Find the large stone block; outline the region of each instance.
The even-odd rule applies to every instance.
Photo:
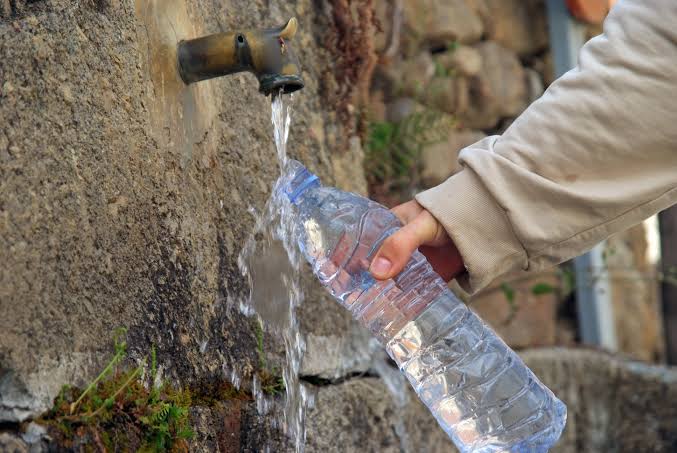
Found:
[[[425,107],[414,99],[407,97],[399,97],[386,105],[387,112],[386,119],[391,122],[397,123],[404,120],[414,113],[420,113],[424,111]]]
[[[453,115],[467,111],[470,106],[470,96],[468,79],[461,77],[453,77],[446,76],[434,78],[428,85],[422,97],[422,101],[430,108]]]
[[[435,63],[445,69],[457,75],[468,77],[475,76],[479,74],[482,68],[482,57],[474,47],[461,45],[454,49],[447,50],[446,52],[442,52],[435,55]]]
[[[492,41],[488,41],[477,45],[477,49],[482,57],[482,69],[479,75],[469,79],[469,94],[470,98],[468,108],[464,111],[459,112],[459,118],[465,126],[478,129],[489,129],[496,126],[500,119],[516,117],[526,108],[529,96],[525,71],[515,53]]]
[[[419,98],[425,94],[428,90],[428,86],[435,76],[435,66],[431,53],[427,52],[421,52],[412,58],[402,59],[387,67],[385,71],[385,75],[389,80],[389,84],[392,94],[398,96],[410,96]]]
[[[438,143],[432,144],[423,148],[421,156],[421,179],[425,189],[442,183],[450,176],[459,170],[458,157],[459,152],[464,148],[475,143],[485,137],[485,134],[480,131],[468,130],[451,130],[447,139]]]
[[[547,49],[549,41],[548,37],[547,18],[544,0],[484,0],[486,6],[484,10],[483,19],[488,38],[516,52],[522,56],[532,55]]]
[[[502,278],[471,299],[469,305],[477,314],[495,330],[508,345],[514,348],[523,348],[555,345],[558,337],[557,332],[557,317],[559,304],[557,289],[560,285],[557,275],[553,272],[543,272],[539,273]],[[538,288],[543,288],[539,293]]]
[[[471,43],[480,39],[483,32],[483,23],[476,11],[464,0],[409,0],[403,2],[405,24],[409,27],[409,32],[414,34],[431,46],[445,46],[452,42]]]
[[[568,421],[561,439],[552,452],[559,453],[598,452],[619,451],[673,452],[677,447],[677,405],[673,404],[677,397],[677,369],[673,367],[653,366],[628,360],[595,350],[554,348],[529,350],[520,354],[526,363],[549,388],[568,405]]]
[[[640,224],[607,240],[606,261],[608,268],[616,330],[619,351],[637,359],[655,361],[663,356],[664,351],[662,319],[660,308],[659,283],[656,263],[649,262],[647,258],[647,241],[645,225]]]
[[[375,378],[355,378],[336,385],[330,385],[317,388],[315,407],[309,412],[307,446],[308,452],[355,452],[359,451],[392,453],[409,452],[445,452],[456,451],[450,440],[415,394],[406,386],[395,387],[399,395],[392,394],[380,380]]]

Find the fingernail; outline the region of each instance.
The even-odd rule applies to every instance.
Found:
[[[386,258],[382,257],[378,257],[371,263],[371,272],[378,275],[383,275],[387,274],[390,270],[392,266],[391,261]]]

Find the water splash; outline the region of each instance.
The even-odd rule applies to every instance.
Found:
[[[282,336],[285,346],[286,361],[282,373],[286,393],[283,424],[285,431],[295,443],[297,453],[304,452],[306,432],[305,426],[306,410],[313,404],[313,398],[309,390],[300,382],[299,373],[301,363],[305,350],[305,343],[301,334],[296,312],[304,297],[300,282],[301,258],[294,240],[294,220],[292,208],[287,199],[277,189],[289,176],[284,173],[288,159],[286,147],[291,123],[292,97],[281,93],[273,97],[271,118],[274,128],[274,135],[281,174],[264,209],[260,214],[251,211],[256,220],[254,229],[244,246],[238,258],[238,264],[243,276],[249,281],[250,295],[247,301],[240,304],[240,311],[247,315],[257,314],[265,329]],[[253,384],[253,391],[259,412],[263,414],[270,412],[275,402],[262,391],[261,383],[255,378]]]
[[[238,372],[234,370],[231,371],[230,380],[231,382],[236,389],[239,390],[241,385],[241,378]]]
[[[293,97],[280,94],[274,96],[271,109],[280,175],[273,188],[271,196],[262,213],[250,208],[250,213],[255,219],[255,226],[238,258],[239,268],[249,284],[250,294],[248,299],[239,303],[240,312],[248,316],[258,315],[264,328],[282,336],[285,346],[286,361],[283,372],[286,393],[283,424],[286,433],[294,442],[297,453],[303,453],[306,436],[306,411],[314,405],[314,395],[299,379],[300,366],[305,352],[305,343],[300,331],[296,310],[303,302],[304,296],[300,283],[300,274],[303,264],[302,258],[296,244],[294,213],[283,191],[277,189],[286,183],[290,175],[286,174],[288,160],[286,147],[290,129]],[[372,368],[384,381],[398,408],[404,408],[408,403],[408,394],[402,391],[407,385],[403,376],[388,364],[385,351],[374,339],[369,346]],[[264,393],[260,379],[254,376],[252,386],[258,412],[263,415],[271,413],[276,402]],[[404,453],[411,451],[404,421],[401,417],[396,422],[395,428],[401,443],[401,449]]]

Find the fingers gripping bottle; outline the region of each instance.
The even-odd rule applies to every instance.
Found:
[[[320,185],[318,178],[296,161],[291,161],[281,188],[296,208],[296,235],[301,250],[322,284],[340,303],[384,345],[388,353],[407,377],[414,389],[461,452],[545,452],[558,440],[566,421],[566,406],[535,376],[509,347],[450,291],[445,283],[433,270],[423,255],[416,251],[401,274],[389,281],[375,281],[368,270],[371,259],[384,240],[401,226],[397,218],[386,208],[363,197]]]

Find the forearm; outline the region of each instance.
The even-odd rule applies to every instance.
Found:
[[[418,195],[416,199],[442,223],[463,256],[469,275],[463,285],[471,292],[479,290],[500,274],[517,269],[532,270],[556,264],[581,253],[609,235],[627,228],[675,202],[677,197],[677,89],[677,2],[670,0],[626,0],[619,3],[605,23],[605,34],[592,40],[582,50],[579,67],[555,82],[541,99],[528,108],[502,136],[488,138],[462,151],[460,161],[464,169],[442,185]]]

